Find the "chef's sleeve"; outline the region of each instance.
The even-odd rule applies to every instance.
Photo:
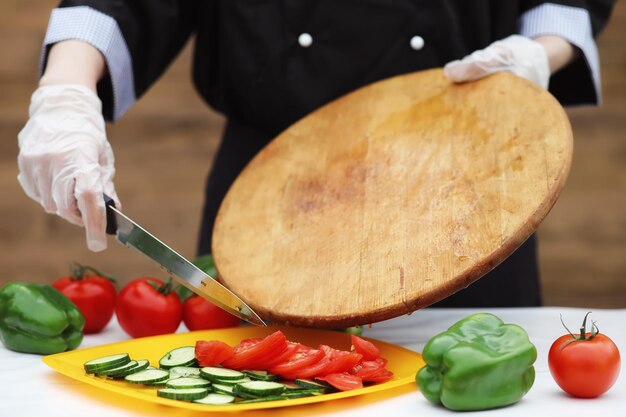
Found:
[[[103,114],[107,120],[115,120],[122,116],[163,72],[185,44],[194,28],[194,17],[189,5],[194,2],[158,0],[137,0],[133,1],[111,0],[63,0],[58,8],[52,11],[42,50],[40,72],[44,71],[49,49],[55,43],[66,40],[79,40],[89,43],[100,51],[105,58],[107,70],[106,74],[97,86],[98,93],[103,103]]]
[[[595,39],[607,23],[614,3],[612,0],[573,0],[548,2],[538,1],[526,1],[519,22],[519,33],[525,36],[534,37],[545,35],[555,35],[564,38],[580,51],[579,57],[573,62],[553,75],[550,80],[549,90],[563,105],[594,104],[600,104],[602,99],[601,94],[600,69],[598,52]]]

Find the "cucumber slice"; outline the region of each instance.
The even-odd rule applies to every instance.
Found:
[[[211,381],[217,381],[215,382],[230,380],[239,380],[245,377],[244,373],[226,368],[212,367],[204,367],[200,369],[200,375],[205,378]]]
[[[146,369],[141,371],[125,376],[124,380],[130,383],[143,384],[147,384],[145,385],[160,383],[164,384],[169,378],[169,372],[165,370],[157,369]]]
[[[167,398],[175,400],[184,401],[190,401],[197,400],[203,398],[207,396],[209,391],[205,388],[196,388],[182,389],[168,388],[164,388],[157,391],[157,395],[160,397]]]
[[[215,393],[209,393],[207,396],[193,401],[195,403],[211,405],[222,405],[232,403],[234,402],[235,398],[234,396],[230,395]]]
[[[251,395],[259,397],[263,397],[275,395],[280,395],[285,390],[285,386],[281,383],[269,381],[250,381],[235,385],[234,392],[241,395]]]
[[[325,393],[330,392],[336,390],[331,386],[323,383],[310,380],[306,379],[297,379],[293,381],[297,385],[306,389],[316,389],[321,391]]]
[[[288,392],[301,390],[305,390],[306,388],[300,386],[290,381],[281,381],[281,382],[285,387],[285,392]]]
[[[149,361],[145,359],[141,359],[143,360],[137,360],[137,365],[134,367],[126,371],[121,373],[117,373],[113,375],[109,375],[115,378],[120,378],[143,370],[148,368],[149,366]]]
[[[212,382],[225,385],[236,385],[242,383],[251,381],[251,379],[247,377],[246,377],[239,379],[235,380],[221,379],[216,379]]]
[[[286,398],[284,398],[280,395],[273,395],[271,396],[255,398],[251,398],[240,401],[239,401],[235,404],[240,404],[257,403],[261,402],[270,401],[284,400]]]
[[[170,379],[182,377],[200,377],[200,368],[194,367],[190,367],[178,366],[169,369],[170,375]]]
[[[131,361],[128,353],[122,353],[120,354],[110,355],[98,358],[88,361],[84,363],[84,368],[87,373],[96,373],[119,367]]]
[[[169,369],[175,367],[183,366],[188,367],[196,363],[195,352],[195,348],[192,346],[186,346],[178,348],[172,350],[163,356],[159,361],[159,366],[164,369]]]
[[[302,389],[300,390],[290,390],[282,393],[281,396],[286,399],[299,398],[325,394],[324,393],[323,391],[311,389],[311,390],[306,389]]]
[[[279,379],[279,377],[280,376],[271,374],[266,371],[247,370],[242,372],[246,375],[253,380],[270,381],[275,381]]]
[[[210,382],[201,378],[191,377],[182,377],[178,378],[167,380],[166,387],[171,388],[179,389],[198,388],[208,388],[211,384]]]
[[[230,395],[234,395],[234,386],[215,383],[212,384],[213,391],[217,393]]]
[[[137,361],[131,360],[125,364],[118,367],[102,371],[95,372],[97,376],[109,376],[114,377],[118,374],[121,374],[137,366]]]

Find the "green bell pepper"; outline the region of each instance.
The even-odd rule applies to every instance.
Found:
[[[442,404],[447,408],[453,410],[480,410],[506,406],[517,402],[528,392],[534,383],[535,373],[533,366],[537,356],[536,348],[530,341],[525,330],[515,324],[504,324],[502,320],[492,314],[478,313],[457,322],[446,331],[433,337],[423,349],[423,358],[427,364],[417,372],[416,379],[420,390],[427,399],[436,404]]]
[[[0,341],[9,349],[20,352],[43,354],[57,353],[76,348],[81,342],[83,337],[84,317],[78,309],[67,297],[51,286],[43,284],[36,284],[13,282],[4,286],[0,292]]]

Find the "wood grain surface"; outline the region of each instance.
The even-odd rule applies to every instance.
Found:
[[[261,151],[242,173],[229,192],[218,214],[213,239],[213,251],[221,280],[263,316],[273,321],[305,326],[338,327],[375,322],[408,313],[431,304],[471,284],[502,261],[533,232],[555,202],[569,172],[572,153],[572,133],[566,114],[554,98],[533,84],[509,74],[499,74],[474,83],[453,86],[438,69],[388,79],[363,88],[325,106],[291,126]]]

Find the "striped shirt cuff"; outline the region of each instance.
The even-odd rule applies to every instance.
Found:
[[[582,8],[559,5],[547,3],[529,10],[520,17],[519,26],[519,31],[522,36],[535,37],[543,35],[554,35],[562,37],[581,50],[591,74],[598,104],[601,102],[601,91],[599,57],[597,48],[593,37],[590,17],[588,11]]]
[[[113,120],[120,118],[131,106],[136,100],[131,56],[121,31],[115,19],[90,7],[84,6],[57,8],[52,11],[42,50],[41,63],[41,70],[43,70],[47,50],[49,45],[66,40],[80,40],[90,44],[100,51],[105,58],[112,85],[113,99]]]

